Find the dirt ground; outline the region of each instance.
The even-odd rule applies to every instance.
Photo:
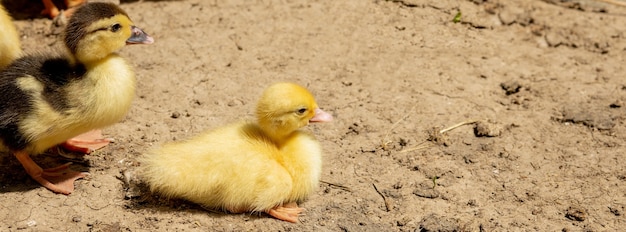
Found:
[[[296,0],[218,1],[186,0],[182,1],[137,1],[120,3],[136,23],[155,38],[155,45],[129,46],[120,51],[134,65],[138,79],[137,96],[127,118],[103,131],[117,142],[85,157],[71,159],[73,169],[87,171],[92,175],[76,182],[76,191],[68,196],[51,193],[32,180],[10,154],[0,155],[0,231],[561,231],[616,231],[626,227],[626,78],[626,8],[596,0],[565,1],[535,0],[423,0]],[[319,190],[301,206],[308,209],[297,224],[280,221],[263,214],[228,214],[204,209],[188,202],[160,197],[147,192],[135,170],[141,165],[137,160],[147,149],[165,142],[182,139],[242,118],[250,118],[263,88],[276,81],[292,81],[310,88],[322,108],[335,116],[335,122],[307,127],[319,138],[325,152],[323,172]],[[49,20],[36,15],[42,7],[39,0],[13,1],[10,8],[22,37],[24,50],[31,53],[59,48],[60,29]],[[34,158],[45,167],[67,162],[69,158],[46,154]]]

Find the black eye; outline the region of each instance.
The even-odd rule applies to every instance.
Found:
[[[119,24],[115,24],[111,26],[110,30],[113,32],[117,32],[118,31],[123,27]]]
[[[305,108],[301,108],[297,110],[297,113],[301,115],[303,114],[308,110]]]

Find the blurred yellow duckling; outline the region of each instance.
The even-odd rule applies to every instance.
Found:
[[[0,7],[0,70],[2,70],[16,59],[18,58],[21,52],[21,47],[19,39],[19,36],[10,16],[1,4]]]
[[[99,138],[84,139],[71,139],[81,134],[113,124],[122,119],[129,109],[134,96],[135,84],[135,74],[124,58],[120,57],[116,52],[127,44],[134,43],[152,44],[153,39],[133,24],[126,13],[115,4],[99,3],[89,3],[78,8],[66,27],[64,40],[68,54],[44,55],[28,55],[16,60],[0,72],[0,141],[0,150],[8,150],[13,153],[31,177],[45,187],[54,192],[68,194],[74,190],[74,180],[84,177],[86,173],[71,171],[68,164],[44,170],[30,158],[30,154],[38,154],[58,144],[64,143],[66,148],[87,153],[95,147],[106,145],[109,141]]]
[[[297,222],[299,213],[304,209],[298,207],[297,203],[302,202],[317,188],[321,172],[322,160],[322,149],[312,134],[299,129],[313,122],[327,122],[333,120],[331,115],[319,109],[311,93],[301,86],[290,83],[277,83],[265,90],[258,104],[256,114],[258,122],[240,122],[206,132],[188,140],[164,145],[147,153],[142,160],[143,178],[152,190],[168,197],[185,199],[213,209],[222,209],[233,213],[254,212],[265,212],[276,218],[291,222]]]

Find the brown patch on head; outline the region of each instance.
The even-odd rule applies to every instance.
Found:
[[[70,19],[65,31],[65,42],[71,53],[76,53],[79,41],[89,33],[88,28],[89,25],[96,21],[112,17],[120,14],[128,17],[127,13],[116,5],[111,3],[94,2],[85,4],[78,9],[76,11]]]

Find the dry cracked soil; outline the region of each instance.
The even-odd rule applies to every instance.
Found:
[[[72,169],[87,171],[92,175],[76,182],[76,191],[69,196],[51,193],[34,182],[11,154],[0,155],[0,230],[5,231],[619,231],[626,227],[626,78],[626,9],[621,1],[595,0],[350,0],[150,1],[121,1],[133,21],[157,40],[150,46],[128,46],[119,52],[133,64],[139,81],[132,108],[124,120],[103,131],[116,142],[87,156],[44,154],[34,157],[44,167],[73,161]],[[142,165],[137,159],[147,150],[162,143],[183,139],[243,118],[252,120],[255,103],[264,88],[277,81],[293,81],[312,90],[321,108],[334,115],[334,122],[306,127],[320,140],[324,151],[323,175],[318,189],[302,206],[307,210],[298,223],[283,222],[262,214],[230,214],[206,209],[186,201],[165,198],[147,191],[136,171]],[[14,17],[27,54],[58,50],[61,28],[39,14],[43,4],[37,0],[3,0]]]

